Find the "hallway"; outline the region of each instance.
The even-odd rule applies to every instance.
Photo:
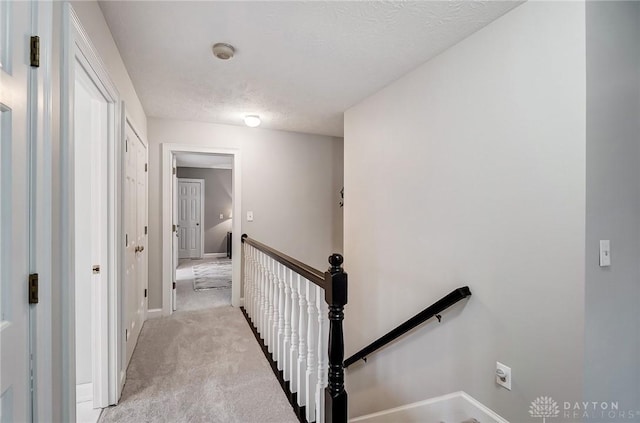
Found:
[[[237,422],[248,423],[257,422],[297,423],[296,418],[240,310],[232,307],[219,307],[212,309],[174,313],[171,317],[148,320],[144,326],[127,372],[127,379],[119,405],[104,410],[100,422],[104,423],[119,422]]]
[[[231,305],[231,282],[227,284],[213,284],[219,287],[207,288],[196,290],[194,285],[195,273],[198,269],[206,268],[207,265],[221,263],[225,268],[226,277],[231,281],[231,260],[206,254],[203,259],[181,259],[176,271],[176,298],[177,300],[176,311],[188,311],[201,310]]]

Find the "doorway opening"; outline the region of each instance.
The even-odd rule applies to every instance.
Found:
[[[162,312],[165,316],[172,314],[175,309],[180,310],[177,291],[178,285],[177,276],[183,277],[182,272],[177,272],[179,264],[179,248],[180,236],[178,224],[179,213],[178,206],[178,168],[188,168],[180,173],[187,179],[204,179],[200,193],[204,192],[204,211],[200,202],[201,221],[195,219],[193,225],[200,228],[201,239],[196,237],[191,245],[195,247],[188,255],[200,255],[202,260],[224,261],[228,253],[231,264],[231,306],[238,307],[242,305],[241,267],[240,260],[232,259],[240,256],[242,227],[240,218],[241,210],[241,152],[237,149],[231,149],[179,144],[163,143],[162,148],[162,278],[163,285]],[[222,202],[207,212],[206,201],[206,191],[215,187],[216,183],[207,184],[207,179],[193,174],[189,168],[219,169],[222,173],[231,174],[231,188],[221,188],[231,192],[231,203],[226,205]],[[205,277],[203,284],[194,284],[195,276],[189,282],[182,285],[202,297],[213,296],[217,288],[213,282]],[[215,303],[204,300],[204,304],[208,307]],[[211,242],[207,244],[208,235],[214,235]],[[197,243],[199,239],[202,246],[199,254]],[[198,206],[193,206],[192,211],[197,214]],[[191,162],[184,162],[185,157],[190,158]],[[213,266],[203,266],[203,271]],[[195,261],[192,257],[184,260]]]
[[[108,185],[106,169],[107,164],[104,158],[108,156],[108,131],[109,113],[107,101],[80,63],[76,62],[75,71],[74,100],[74,162],[75,184],[74,188],[75,226],[74,237],[75,247],[75,337],[76,413],[79,421],[97,421],[100,412],[99,408],[105,406],[107,390],[103,388],[107,378],[108,362],[104,357],[104,346],[101,341],[107,334],[103,324],[107,318],[108,291],[107,278],[103,276],[107,273],[108,253],[107,233],[108,227],[106,211]]]
[[[231,305],[233,270],[232,242],[233,212],[233,156],[226,154],[208,154],[181,152],[174,154],[175,170],[173,181],[173,220],[176,227],[173,239],[174,280],[176,285],[173,311],[190,311]]]

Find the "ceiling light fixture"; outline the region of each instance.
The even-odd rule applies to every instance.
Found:
[[[244,118],[244,123],[249,127],[256,127],[260,125],[261,124],[261,120],[259,116],[257,115],[246,115]]]
[[[228,60],[234,57],[235,52],[235,48],[231,45],[226,43],[215,43],[212,48],[214,56],[222,60]]]

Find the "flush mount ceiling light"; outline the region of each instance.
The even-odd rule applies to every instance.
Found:
[[[212,48],[214,56],[222,60],[228,60],[234,57],[235,49],[232,45],[225,43],[215,43]]]
[[[261,121],[260,117],[257,115],[246,115],[244,118],[244,123],[249,127],[256,127],[260,125]]]

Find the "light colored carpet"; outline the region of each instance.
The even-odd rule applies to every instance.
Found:
[[[193,266],[194,279],[193,280],[193,290],[198,291],[210,289],[229,288],[231,287],[232,274],[232,261],[225,257],[214,258],[202,260]]]
[[[213,289],[196,291],[193,288],[194,273],[193,271],[194,267],[208,260],[215,260],[215,258],[206,258],[203,260],[181,260],[176,273],[176,289],[177,303],[176,307],[177,311],[187,311],[200,310],[231,305],[231,287]]]
[[[154,422],[253,423],[298,423],[294,413],[240,310],[232,307],[220,307],[207,310],[176,313],[170,317],[149,320],[144,324],[127,373],[127,380],[119,405],[105,409],[100,419],[101,423],[121,422],[132,423]]]

